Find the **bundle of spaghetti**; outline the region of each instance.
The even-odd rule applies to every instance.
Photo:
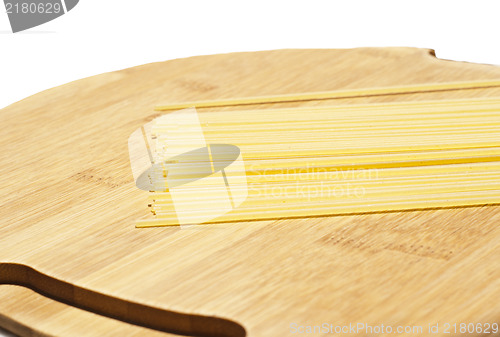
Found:
[[[500,200],[500,100],[496,97],[439,101],[366,104],[360,105],[209,111],[200,113],[199,118],[208,144],[232,144],[240,149],[245,167],[240,171],[230,172],[234,176],[246,176],[245,184],[231,186],[231,191],[248,190],[247,199],[239,206],[219,217],[212,219],[208,223],[301,217],[432,208],[499,204]],[[217,208],[224,195],[214,193],[216,180],[206,179],[203,184],[191,189],[187,187],[177,194],[174,206],[168,190],[152,191],[149,196],[151,209],[156,218],[139,220],[138,227],[179,225],[174,207],[192,210],[186,218],[193,223],[199,223],[208,209]],[[199,171],[212,164],[212,158],[193,156],[184,163],[185,173],[178,179],[187,181],[199,178]],[[157,135],[169,132],[174,138],[176,131],[184,137],[186,150],[192,149],[189,130],[173,129],[164,125],[158,125],[155,130]]]

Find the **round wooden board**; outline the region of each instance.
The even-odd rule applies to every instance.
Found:
[[[423,326],[451,323],[498,323],[500,319],[500,208],[492,206],[286,220],[218,224],[186,229],[166,228],[136,229],[133,222],[147,213],[145,192],[135,188],[129,166],[127,139],[133,131],[156,116],[155,105],[181,101],[441,82],[500,79],[500,67],[438,60],[431,51],[411,48],[363,48],[348,50],[284,50],[195,57],[145,65],[76,81],[38,94],[0,110],[4,132],[0,135],[1,167],[0,283],[19,284],[32,288],[52,299],[15,286],[0,286],[0,325],[26,336],[43,335],[79,336],[91,321],[102,336],[142,334],[146,329],[70,307],[76,306],[132,323],[169,332],[214,336],[292,336],[294,326],[331,324],[340,326],[359,323],[390,326]],[[500,88],[481,89],[307,102],[302,106],[500,96]],[[32,307],[38,303],[46,305],[47,311]]]

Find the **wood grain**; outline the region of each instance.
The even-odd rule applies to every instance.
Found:
[[[168,228],[134,229],[134,221],[148,213],[145,192],[134,187],[128,161],[127,138],[135,129],[158,115],[153,106],[171,102],[427,83],[500,79],[500,67],[439,60],[428,50],[408,48],[361,48],[349,50],[285,50],[205,56],[150,64],[80,80],[36,94],[0,111],[4,131],[0,136],[1,161],[0,170],[0,283],[27,285],[53,300],[17,286],[1,286],[0,325],[21,335],[79,336],[94,321],[96,330],[89,330],[87,335],[139,335],[147,329],[102,316],[108,316],[158,330],[205,336],[291,336],[290,325],[348,324],[421,325],[468,322],[500,322],[500,207],[482,207],[222,224],[185,229]],[[318,105],[480,97],[500,97],[499,88],[397,95],[269,105],[274,106],[314,106]],[[69,304],[94,312],[73,308]]]

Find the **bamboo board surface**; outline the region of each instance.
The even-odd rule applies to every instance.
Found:
[[[439,60],[428,50],[408,48],[363,48],[348,50],[285,50],[195,57],[145,65],[76,81],[38,94],[0,110],[3,132],[0,136],[1,161],[0,168],[0,283],[28,285],[52,299],[18,286],[0,285],[0,325],[24,336],[81,336],[84,329],[88,335],[168,335],[109,318],[104,315],[170,332],[219,336],[292,336],[290,325],[351,324],[415,325],[500,322],[500,207],[492,206],[286,220],[217,224],[187,229],[169,228],[134,229],[135,221],[147,213],[145,192],[135,188],[129,166],[127,138],[134,130],[161,113],[152,110],[155,105],[183,101],[418,84],[423,83],[500,79],[500,67]],[[304,106],[460,98],[500,97],[500,88],[397,95],[269,105],[274,106]],[[96,314],[73,308],[69,304],[93,310]]]

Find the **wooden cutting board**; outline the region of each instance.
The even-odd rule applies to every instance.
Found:
[[[210,336],[292,336],[294,327],[327,324],[338,326],[361,323],[373,326],[422,326],[426,333],[429,324],[441,326],[438,335],[444,335],[444,323],[500,323],[500,207],[493,206],[299,219],[217,224],[186,229],[170,228],[135,229],[134,222],[148,212],[145,192],[135,188],[129,166],[127,139],[134,130],[159,115],[152,107],[170,102],[442,82],[500,79],[500,67],[439,60],[429,50],[409,48],[361,48],[349,50],[284,50],[195,57],[145,65],[83,79],[38,94],[0,110],[3,131],[0,137],[1,160],[0,169],[0,283],[22,285],[38,292],[11,285],[0,286],[0,325],[23,336],[142,335],[167,335],[157,331]],[[480,97],[500,97],[500,88],[479,89],[306,102],[301,106]],[[279,106],[298,106],[297,102]]]

